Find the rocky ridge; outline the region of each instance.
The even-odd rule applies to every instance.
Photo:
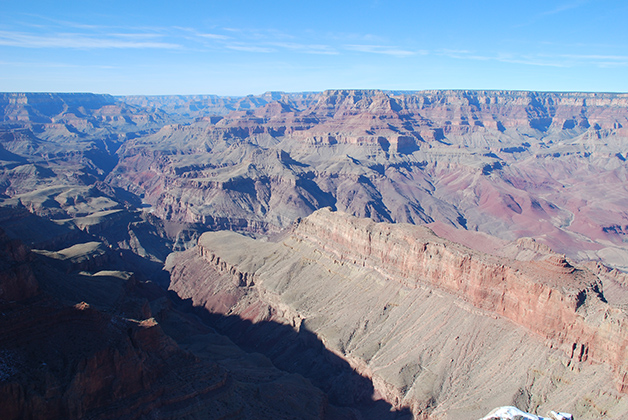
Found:
[[[520,261],[483,254],[439,238],[423,227],[417,227],[375,224],[322,210],[301,221],[295,231],[295,238],[312,243],[316,248],[334,254],[340,261],[349,261],[380,273],[385,277],[401,281],[404,287],[416,289],[423,282],[451,293],[480,309],[495,313],[539,334],[580,361],[592,360],[610,364],[619,376],[618,389],[623,392],[627,391],[628,358],[625,350],[628,344],[628,334],[625,312],[608,304],[602,292],[602,281],[587,269],[574,267],[561,255],[549,253],[540,261]]]
[[[249,95],[242,97],[235,97],[212,95],[176,95],[154,96],[122,96],[116,98],[127,104],[153,110],[160,110],[179,117],[184,122],[207,118],[210,122],[212,116],[216,122],[220,117],[228,114],[233,111],[245,111],[263,107],[271,102],[280,101],[298,109],[305,109],[318,93],[301,93],[267,92],[261,95]]]
[[[172,119],[160,110],[149,111],[122,104],[110,95],[67,93],[0,93],[0,194],[11,197],[53,186],[88,186],[102,181],[117,163],[116,153],[121,144],[131,138],[152,133]]]
[[[626,336],[624,311],[606,302],[596,275],[584,268],[571,266],[562,256],[547,253],[541,261],[521,261],[483,254],[435,236],[429,229],[407,225],[377,223],[322,209],[299,222],[292,235],[279,243],[259,242],[228,232],[207,233],[199,239],[199,254],[217,274],[212,280],[183,275],[188,260],[173,265],[171,289],[213,312],[237,314],[257,323],[271,318],[317,335],[327,347],[349,362],[354,369],[374,382],[374,398],[384,398],[398,408],[409,407],[416,418],[478,418],[496,405],[515,404],[529,411],[559,408],[576,413],[578,418],[597,418],[602,415],[619,416],[625,409]],[[590,407],[582,403],[592,398]]]

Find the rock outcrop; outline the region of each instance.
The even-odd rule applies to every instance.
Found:
[[[480,309],[495,313],[529,329],[562,348],[573,358],[583,362],[589,358],[600,363],[608,363],[619,376],[618,389],[623,392],[628,391],[624,382],[628,374],[628,319],[625,312],[608,304],[601,290],[601,280],[592,272],[586,269],[573,267],[562,255],[550,254],[540,261],[525,262],[490,256],[439,238],[426,228],[373,223],[324,209],[301,221],[295,231],[294,238],[314,244],[317,249],[337,256],[340,261],[349,261],[380,273],[385,277],[402,282],[403,286],[414,289],[426,284],[453,294]]]
[[[115,98],[108,95],[7,93],[0,96],[0,192],[41,214],[60,219],[68,207],[79,213],[99,195],[75,190],[101,184],[115,192],[113,201],[93,203],[105,210],[125,203],[148,206],[155,216],[178,223],[199,223],[210,229],[227,229],[263,234],[281,231],[297,219],[326,206],[372,220],[419,224],[436,222],[462,229],[483,232],[509,241],[530,236],[577,261],[600,261],[614,268],[628,271],[625,239],[628,223],[622,209],[628,205],[628,198],[621,185],[626,176],[627,98],[625,94],[494,91],[446,91],[388,92],[373,90],[335,90],[318,93],[275,93],[237,98],[206,96],[148,97]],[[50,188],[70,196],[51,199]]]
[[[0,225],[9,236],[0,236],[0,410],[11,418],[146,418],[154,414],[166,418],[269,417],[383,419],[387,418],[478,419],[496,405],[514,405],[527,412],[568,411],[580,419],[624,416],[628,413],[625,311],[628,307],[627,174],[628,98],[627,94],[488,91],[389,92],[373,90],[335,90],[318,93],[269,93],[238,98],[210,96],[114,97],[108,95],[0,93]],[[203,235],[195,249],[167,256],[191,247],[203,232],[223,229],[244,232],[260,241],[224,231]],[[180,296],[167,296],[155,284],[167,285]],[[205,327],[190,311],[235,341]],[[45,351],[44,342],[54,343],[54,351]]]
[[[270,103],[280,101],[294,108],[305,109],[315,100],[318,94],[313,92],[309,93],[267,92],[261,95],[248,95],[244,97],[233,97],[213,95],[176,95],[154,96],[126,96],[117,98],[129,105],[137,106],[145,109],[162,110],[173,116],[177,117],[181,122],[188,122],[200,119],[217,122],[224,116],[234,111],[252,111],[258,108],[262,108]]]
[[[522,261],[481,253],[435,236],[429,229],[410,225],[378,223],[323,209],[298,222],[291,236],[278,243],[256,241],[230,232],[205,233],[199,240],[198,255],[215,274],[198,278],[184,274],[191,260],[173,265],[171,289],[215,313],[236,314],[256,322],[272,319],[293,327],[297,331],[311,331],[332,351],[373,382],[375,398],[383,398],[398,408],[409,407],[417,418],[478,418],[496,405],[515,404],[529,411],[556,409],[577,413],[579,418],[597,418],[601,405],[618,415],[625,407],[626,312],[606,302],[597,276],[585,268],[573,266],[561,256],[550,254],[540,261]],[[288,357],[277,348],[269,352],[279,358]],[[596,401],[588,405],[581,402],[590,398]]]

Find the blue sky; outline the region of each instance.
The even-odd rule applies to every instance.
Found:
[[[0,91],[71,91],[124,94],[200,94],[243,95],[275,90],[293,92],[345,88],[369,88],[399,90],[450,89],[490,89],[628,92],[628,2],[621,0],[390,1],[376,0],[354,1],[260,1],[226,0],[218,1],[104,0],[60,1],[0,0]]]

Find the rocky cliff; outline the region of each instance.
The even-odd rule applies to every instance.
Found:
[[[622,209],[628,205],[628,198],[622,183],[626,178],[627,94],[494,91],[445,91],[389,92],[373,90],[333,90],[320,93],[270,93],[239,98],[196,96],[115,98],[107,95],[5,93],[0,97],[0,192],[44,213],[61,213],[53,201],[38,202],[44,189],[104,184],[120,197],[126,191],[125,201],[150,206],[154,216],[180,223],[200,223],[211,229],[229,229],[262,234],[280,231],[319,208],[328,206],[357,216],[383,221],[419,224],[436,222],[462,229],[484,232],[508,241],[530,236],[577,261],[594,260],[625,271],[628,254],[624,241],[628,224]]]
[[[0,93],[0,194],[11,197],[49,187],[92,185],[104,179],[117,163],[116,151],[127,139],[151,133],[172,120],[162,111],[141,109],[123,104],[109,95],[69,93]]]
[[[206,233],[199,241],[198,254],[217,275],[199,278],[184,274],[189,261],[174,265],[171,289],[215,313],[237,314],[257,323],[271,318],[300,330],[313,332],[328,348],[373,382],[373,398],[383,398],[398,408],[409,407],[417,418],[479,418],[496,405],[516,405],[529,411],[557,409],[578,413],[577,418],[597,418],[604,413],[622,416],[626,407],[625,389],[626,355],[625,311],[606,302],[597,276],[587,269],[571,266],[563,257],[551,253],[536,261],[522,261],[500,256],[484,254],[435,236],[429,229],[403,224],[378,223],[327,210],[320,210],[299,222],[291,236],[278,243],[260,242],[227,232]],[[278,347],[269,352],[281,359],[287,354]]]
[[[623,144],[627,137],[628,111],[626,94],[477,91],[451,91],[397,92],[338,90],[312,95],[304,108],[283,97],[254,109],[233,111],[218,120],[207,119],[185,125],[171,125],[154,134],[126,142],[119,152],[120,161],[106,182],[144,197],[157,216],[181,221],[206,223],[210,227],[255,232],[273,232],[289,226],[295,220],[325,206],[377,221],[402,222],[417,224],[439,222],[458,228],[481,231],[507,240],[530,236],[577,261],[598,260],[624,270],[627,251],[623,240],[628,222],[621,211],[628,203],[628,198],[620,183],[627,177]]]
[[[602,280],[587,268],[575,268],[561,255],[549,253],[541,261],[520,261],[479,253],[438,237],[426,228],[373,223],[322,209],[300,222],[295,231],[294,238],[314,244],[316,248],[336,256],[341,261],[348,261],[379,272],[384,276],[402,282],[406,288],[415,288],[427,284],[451,293],[480,309],[494,313],[511,320],[542,336],[579,361],[585,361],[589,358],[600,363],[608,363],[618,375],[617,388],[624,392],[628,390],[625,382],[628,372],[628,327],[626,312],[609,304],[602,291]]]

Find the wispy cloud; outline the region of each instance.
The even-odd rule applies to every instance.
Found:
[[[493,54],[484,54],[466,50],[441,50],[437,54],[452,58],[464,60],[487,61],[495,61],[507,63],[546,67],[570,67],[586,65],[586,66],[609,67],[619,67],[628,66],[628,56],[618,55],[577,54],[558,54],[554,55],[544,54],[519,54],[506,52],[502,52]]]
[[[228,49],[237,51],[257,53],[269,53],[276,52],[276,50],[272,48],[268,47],[254,45],[236,44],[227,44],[225,47]]]
[[[506,63],[517,64],[521,64],[530,66],[545,67],[569,67],[568,63],[558,60],[543,57],[527,55],[499,54],[493,58],[494,60]]]
[[[546,16],[558,14],[563,12],[577,8],[589,2],[589,0],[579,0],[574,2],[566,3],[560,5],[555,8],[541,13],[540,16]]]
[[[564,3],[552,9],[544,11],[534,14],[530,16],[528,21],[522,22],[518,24],[514,25],[514,28],[518,28],[530,26],[542,21],[551,16],[557,15],[571,10],[576,9],[590,2],[590,0],[577,0],[566,3]]]
[[[318,44],[305,44],[289,42],[276,42],[268,44],[280,48],[297,52],[309,54],[337,55],[338,51],[332,47],[328,45]]]
[[[137,38],[153,38],[153,35],[129,34],[110,34],[106,36],[100,36],[71,33],[44,35],[36,35],[19,32],[4,31],[0,31],[0,45],[25,48],[58,48],[81,49],[104,49],[108,48],[117,49],[139,49],[143,48],[160,49],[179,49],[183,47],[176,43],[139,40]]]
[[[448,49],[444,49],[437,52],[436,54],[458,59],[478,60],[480,61],[491,60],[495,58],[484,55],[479,54],[475,52],[468,50]]]
[[[220,47],[237,51],[256,53],[292,52],[296,53],[309,54],[336,55],[339,51],[328,45],[293,42],[290,36],[283,34],[278,34],[277,38],[273,38],[271,33],[260,33],[259,31],[243,30],[238,30],[230,28],[230,35],[194,33],[196,37],[211,39],[213,47]]]
[[[592,54],[564,54],[558,56],[577,64],[593,65],[601,68],[622,67],[628,67],[628,56],[624,55],[614,55]]]
[[[428,53],[425,51],[414,51],[400,48],[395,46],[373,45],[350,44],[343,47],[348,50],[368,53],[388,55],[399,57],[406,57],[415,55],[419,54],[423,55]]]
[[[196,35],[202,38],[217,40],[226,40],[230,39],[230,37],[225,35],[209,33],[197,33]]]
[[[426,53],[388,44],[383,40],[369,34],[355,35],[320,33],[313,31],[306,31],[302,34],[288,33],[276,29],[241,27],[215,27],[208,29],[181,26],[161,27],[140,27],[113,25],[92,25],[34,15],[29,15],[45,25],[20,24],[18,29],[0,31],[0,46],[27,48],[102,49],[138,49],[145,48],[212,52],[229,51],[258,54],[279,53],[323,55],[333,56],[350,51],[399,57],[407,57]]]
[[[588,54],[590,55],[582,54],[564,54],[559,56],[563,57],[584,60],[600,60],[621,61],[628,61],[628,56],[620,55],[606,55]]]
[[[116,69],[120,67],[111,65],[90,64],[82,65],[65,63],[55,62],[40,62],[36,62],[36,66],[40,68],[42,67],[49,68],[68,68],[91,69]],[[20,61],[0,61],[0,65],[4,66],[19,67],[31,68],[34,66],[34,62]]]
[[[225,41],[230,39],[233,37],[222,34],[203,32],[197,30],[193,28],[185,27],[175,26],[170,29],[185,34],[186,38],[191,39],[195,39],[219,41]]]
[[[349,52],[403,58],[423,55],[442,56],[460,60],[489,61],[539,67],[569,68],[586,66],[602,68],[617,67],[628,67],[628,57],[620,45],[611,46],[579,45],[564,46],[552,44],[538,44],[537,51],[575,51],[581,54],[557,54],[541,53],[531,49],[527,52],[503,51],[475,51],[468,49],[421,50],[366,34],[319,33],[309,30],[299,34],[268,29],[225,27],[200,28],[173,26],[168,27],[92,25],[39,17],[46,25],[15,25],[8,30],[6,25],[0,31],[0,47],[39,49],[72,49],[79,50],[102,49],[155,49],[206,53],[235,52],[246,54],[304,54],[338,56]],[[537,18],[570,10],[585,5],[588,1],[580,0],[566,3],[541,14]]]
[[[201,32],[193,28],[179,27],[172,27],[181,32],[186,40],[199,43],[214,50],[219,49],[224,49],[236,51],[255,53],[269,53],[285,51],[307,54],[313,54],[336,55],[339,51],[328,45],[316,43],[305,43],[292,41],[297,37],[274,30],[262,30],[239,28],[224,28],[210,32]],[[221,30],[229,34],[218,33]]]
[[[72,21],[55,19],[44,15],[30,13],[32,14],[23,14],[27,17],[45,21],[50,23],[44,24],[37,24],[33,22],[21,22],[22,26],[26,26],[44,28],[50,27],[50,26],[66,28],[95,30],[99,29],[111,27],[104,25],[98,25],[82,23]]]
[[[153,39],[162,38],[163,36],[159,34],[149,33],[109,33],[105,36],[111,37],[129,39]]]
[[[234,37],[243,38],[251,40],[255,40],[261,42],[265,42],[293,40],[297,38],[295,35],[291,34],[275,29],[240,28],[230,27],[223,27],[222,30],[228,32]]]

